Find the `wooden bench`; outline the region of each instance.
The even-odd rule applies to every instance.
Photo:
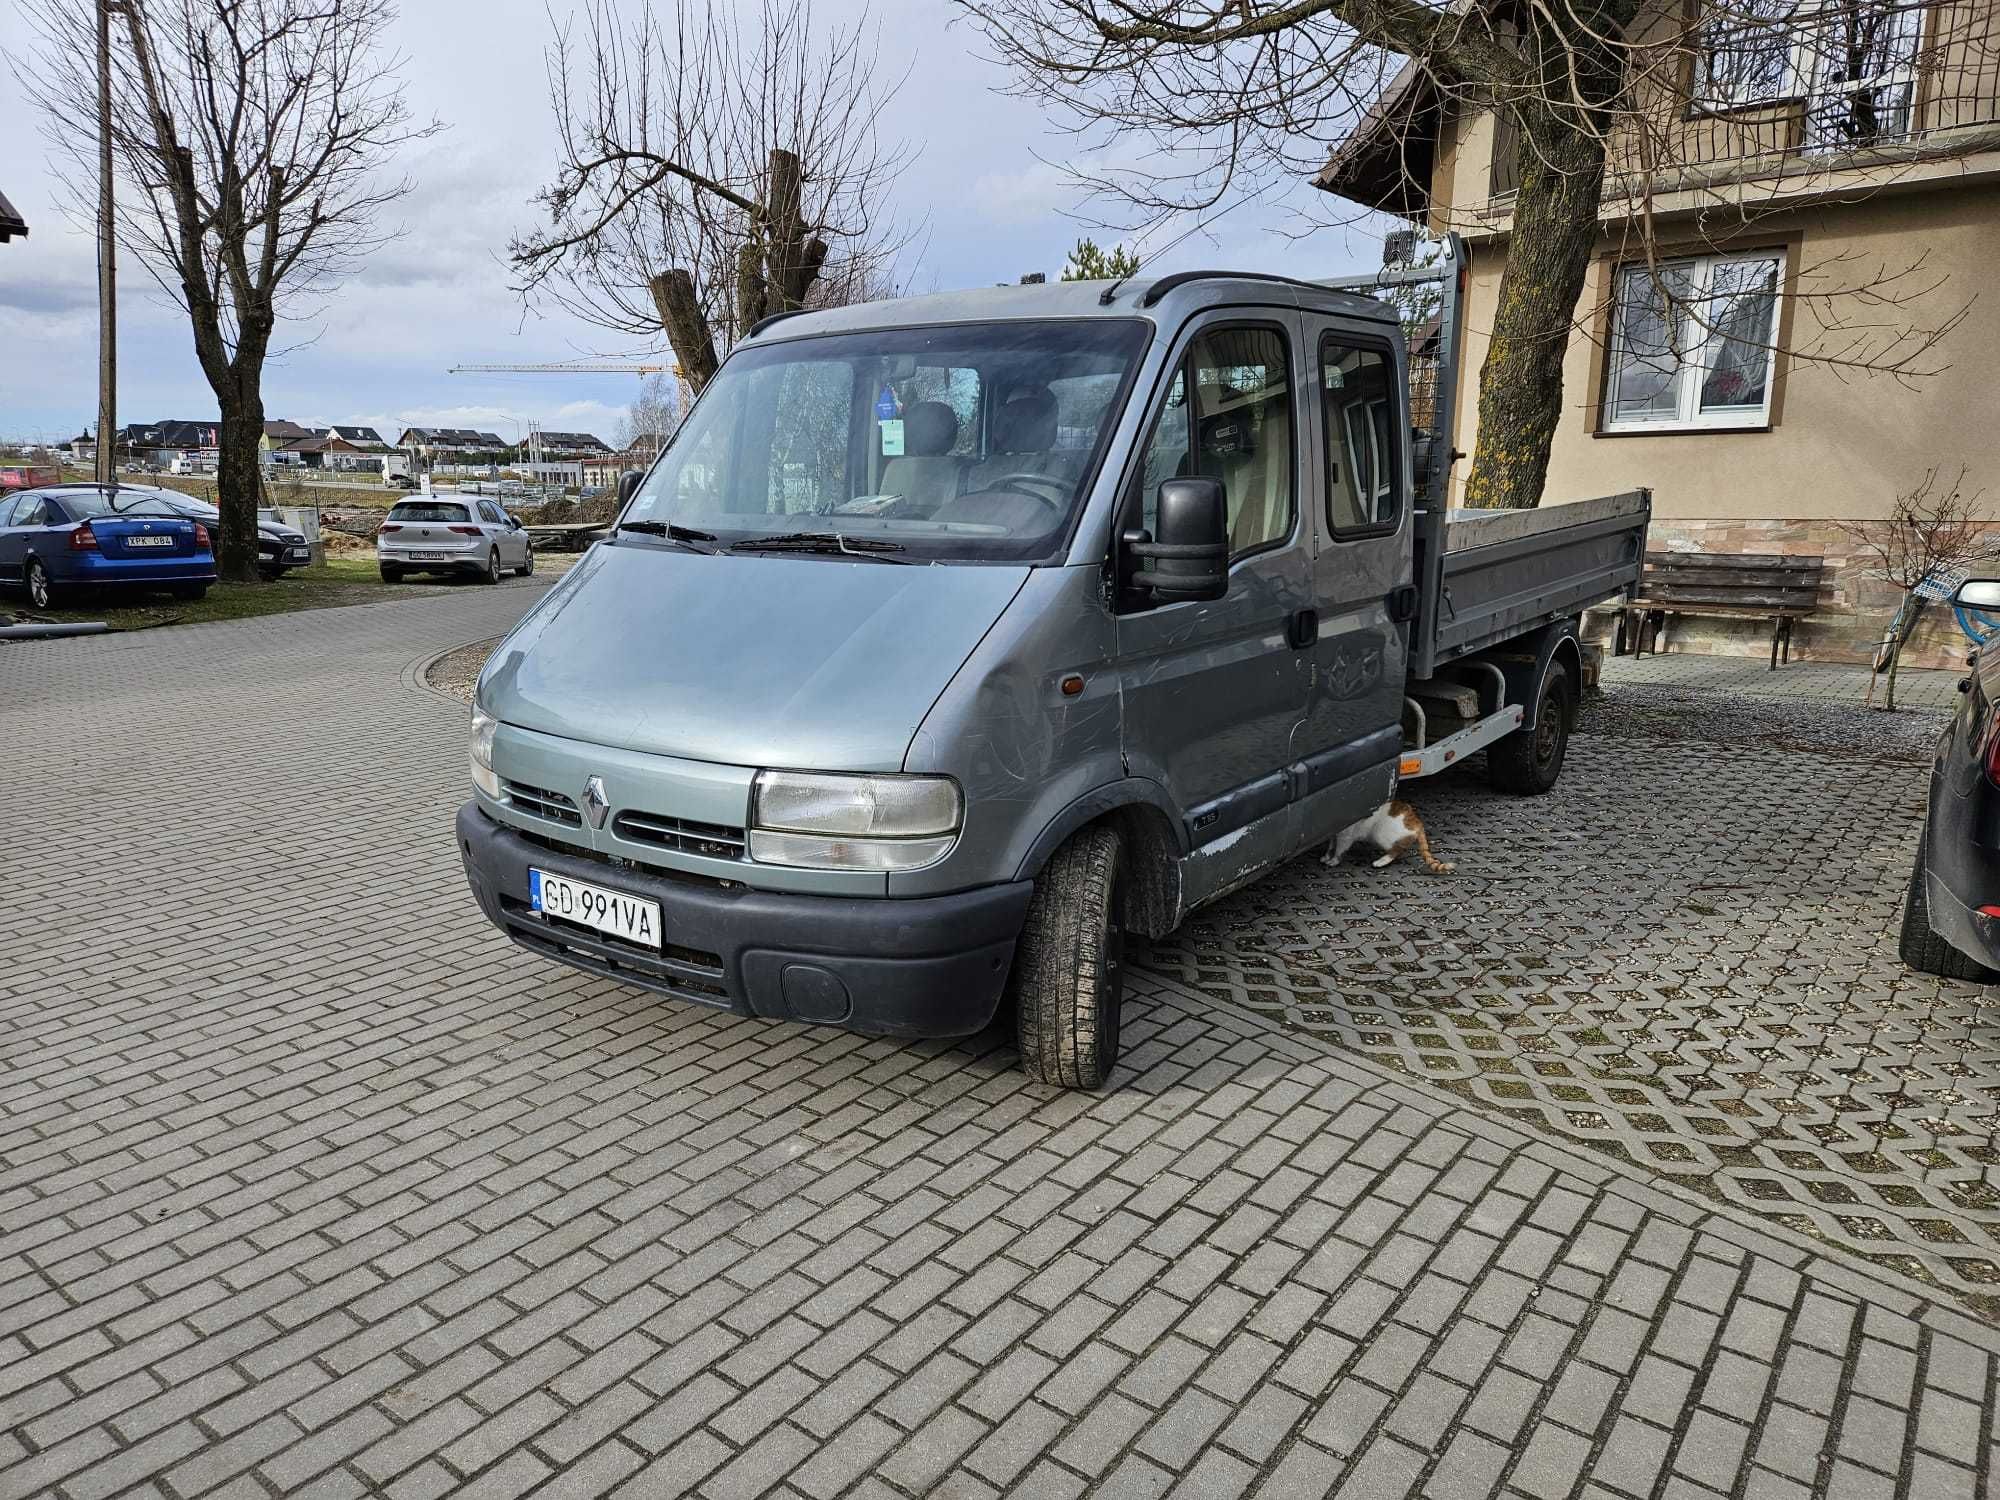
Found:
[[[1821,556],[1684,552],[1649,552],[1636,596],[1625,604],[1620,618],[1617,650],[1624,655],[1628,640],[1634,657],[1643,654],[1650,636],[1655,653],[1668,615],[1691,614],[1769,619],[1771,623],[1771,669],[1788,660],[1794,622],[1815,612],[1825,562]]]

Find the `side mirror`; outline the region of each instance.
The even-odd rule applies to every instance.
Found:
[[[618,484],[618,498],[621,509],[629,503],[643,479],[642,472],[635,470],[629,470],[621,474]]]
[[[1953,604],[1963,607],[1982,609],[2000,609],[2000,579],[1968,579],[1960,584],[1953,597]]]
[[[1219,599],[1226,594],[1229,545],[1226,499],[1223,483],[1213,477],[1189,477],[1163,480],[1157,492],[1157,539],[1142,531],[1126,533],[1120,540],[1128,557],[1140,564],[1127,577],[1131,586],[1149,588],[1161,603]]]

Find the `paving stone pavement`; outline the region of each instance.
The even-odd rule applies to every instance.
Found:
[[[1794,661],[1771,671],[1765,658],[1677,654],[1619,657],[1607,653],[1604,660],[1604,681],[1612,685],[1660,686],[1690,692],[1727,693],[1732,696],[1861,704],[1871,675],[1866,665]],[[1940,709],[1952,706],[1962,670],[1905,669],[1898,672],[1896,691],[1899,707]]]
[[[449,825],[464,782],[464,710],[420,685],[421,658],[501,631],[525,598],[493,589],[405,603],[13,649],[0,655],[0,811],[9,826],[0,940],[0,1497],[581,1495],[1402,1497],[1983,1496],[1994,1491],[2000,1334],[1896,1278],[1754,1225],[1165,979],[1134,980],[1127,1056],[1110,1091],[1076,1096],[1026,1083],[1003,1037],[909,1046],[682,1007],[508,949],[463,896]]]

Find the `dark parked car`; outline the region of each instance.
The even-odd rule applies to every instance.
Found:
[[[168,590],[183,599],[200,599],[217,577],[208,527],[161,504],[154,489],[76,484],[43,487],[0,499],[0,585],[24,588],[34,608],[51,608],[76,588],[105,586]]]
[[[305,534],[281,520],[273,509],[263,508],[258,511],[259,572],[268,580],[276,580],[289,570],[308,565],[311,560],[310,544]],[[162,502],[182,515],[203,522],[213,535],[219,535],[219,512],[216,506],[175,491],[151,490],[146,492],[162,497]]]
[[[1926,816],[1906,897],[1899,946],[1903,961],[1920,971],[1963,980],[2000,983],[2000,701],[2000,648],[1975,653],[1961,686],[1962,700],[1934,755]],[[2000,609],[2000,579],[1967,580],[1954,602],[1969,609]]]

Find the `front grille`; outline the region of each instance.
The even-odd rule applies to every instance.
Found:
[[[641,984],[680,999],[711,1006],[728,1007],[729,998],[721,955],[670,943],[656,950],[539,914],[527,904],[503,895],[499,900],[509,935],[525,946],[608,977]]]
[[[741,860],[746,857],[746,833],[742,828],[708,824],[654,814],[627,811],[620,813],[614,821],[613,829],[621,838],[679,852],[715,859]]]
[[[573,827],[581,827],[582,821],[574,800],[559,792],[509,780],[502,782],[511,806],[521,811]]]

